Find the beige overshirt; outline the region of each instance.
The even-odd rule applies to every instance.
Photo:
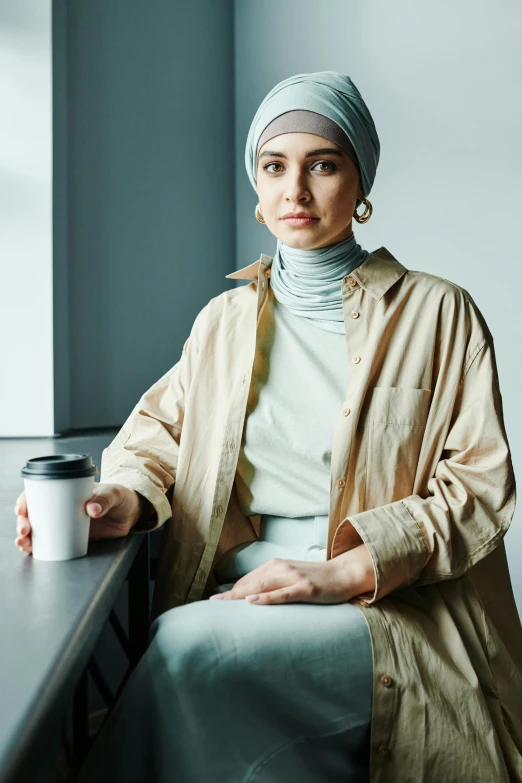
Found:
[[[350,549],[346,534],[353,524],[369,550],[375,570],[376,591],[351,599],[362,609],[371,633],[374,672],[370,783],[495,783],[522,782],[522,630],[514,599],[503,541],[515,509],[515,480],[506,433],[492,335],[468,291],[436,275],[407,269],[383,246],[341,282],[349,368],[346,395],[337,417],[332,448],[327,559]],[[151,501],[158,515],[150,522],[138,522],[132,534],[165,526],[152,607],[152,619],[168,609],[208,597],[216,584],[211,572],[214,561],[233,545],[258,538],[259,516],[247,518],[240,511],[234,482],[254,362],[268,362],[263,347],[273,325],[273,293],[269,281],[272,258],[262,253],[257,262],[226,276],[251,282],[213,297],[197,316],[178,362],[145,392],[108,448],[103,451],[100,480],[132,487]]]

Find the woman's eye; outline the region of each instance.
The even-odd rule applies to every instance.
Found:
[[[335,168],[335,164],[329,161],[320,161],[315,165],[323,165],[328,167],[327,171],[328,170],[334,170]]]
[[[268,164],[263,167],[266,171],[268,171],[270,166],[279,166],[282,164],[273,162]]]
[[[336,168],[334,163],[330,161],[319,161],[313,166],[326,166],[327,168],[322,171],[332,171]],[[267,164],[263,167],[267,172],[271,166],[281,166],[282,164],[278,162],[273,162],[271,163]],[[280,172],[274,172],[268,173],[278,173]]]

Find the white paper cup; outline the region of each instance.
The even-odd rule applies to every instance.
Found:
[[[97,470],[90,456],[85,454],[62,454],[36,458],[28,460],[21,472],[24,480],[29,521],[32,529],[32,554],[35,559],[51,561],[66,560],[86,556],[88,549],[90,518],[85,509],[86,502],[92,497],[94,485],[94,476]]]

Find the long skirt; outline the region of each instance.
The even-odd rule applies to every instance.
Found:
[[[295,603],[260,606],[244,600],[222,601],[202,600],[167,610],[151,624],[149,645],[93,745],[76,783],[149,783],[295,783],[347,783],[368,781],[373,675],[371,638],[364,615],[354,603],[322,604]],[[226,557],[217,570],[223,580],[220,592],[227,590],[263,556],[283,555],[274,517],[263,533],[273,539],[248,548],[239,547],[236,557]],[[315,543],[298,552],[286,550],[290,559],[326,559]]]

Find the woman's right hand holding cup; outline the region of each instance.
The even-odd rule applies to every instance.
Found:
[[[140,518],[145,501],[136,491],[119,484],[101,483],[94,482],[93,494],[86,504],[86,511],[90,518],[89,540],[97,540],[123,537],[127,535],[133,526]],[[15,543],[21,551],[32,553],[31,527],[26,500],[25,490],[18,497],[15,506],[17,536]]]

